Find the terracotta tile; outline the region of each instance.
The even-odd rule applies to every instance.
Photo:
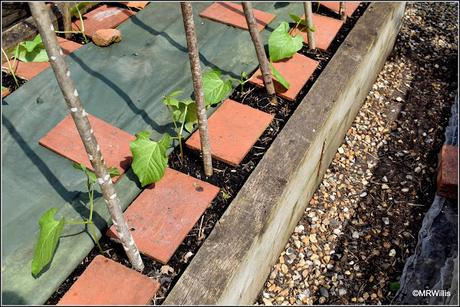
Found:
[[[447,198],[456,199],[458,198],[458,148],[454,146],[450,145],[443,145],[441,152],[440,159],[437,182],[437,190],[438,194]]]
[[[91,38],[97,30],[102,29],[115,28],[131,16],[135,15],[135,12],[129,9],[117,7],[112,7],[107,5],[103,5],[83,15],[84,21],[85,34]],[[80,20],[76,20],[72,25],[73,29],[76,31],[80,31]]]
[[[223,2],[215,2],[200,13],[200,16],[214,21],[219,22],[242,29],[248,30],[246,20],[243,11],[241,3]],[[270,23],[275,17],[275,15],[255,9],[254,10],[254,16],[258,25],[259,31],[262,31],[266,25]]]
[[[64,54],[67,55],[73,52],[83,46],[83,45],[67,39],[60,37],[58,37],[58,41],[61,48],[62,49]]]
[[[16,64],[14,68],[16,75],[23,79],[30,80],[37,75],[50,66],[49,62],[26,62],[16,61]],[[64,54],[67,55],[73,52],[82,46],[82,45],[69,40],[63,39],[65,38],[58,37],[59,44],[62,49]],[[2,63],[2,69],[5,71],[9,71],[7,63]],[[11,60],[12,66],[15,60]]]
[[[333,40],[339,31],[343,23],[341,20],[334,19],[329,17],[316,14],[313,14],[313,22],[317,30],[314,32],[317,48],[327,50]],[[307,33],[306,29],[304,27],[295,29],[290,33],[293,35],[301,34],[304,38],[304,42],[308,43]],[[301,17],[304,18],[304,16]]]
[[[234,166],[239,165],[255,143],[269,125],[274,116],[245,105],[239,103],[228,98],[210,117],[208,121],[208,127],[212,156],[216,159],[223,161]],[[196,150],[201,150],[199,131],[195,131],[190,138],[186,141],[186,145]]]
[[[2,95],[1,97],[3,98],[9,95],[10,94],[10,90],[9,88],[5,88],[3,89],[2,90]]]
[[[120,2],[126,6],[132,8],[141,9],[145,8],[145,6],[150,2],[148,1],[134,1],[130,2]]]
[[[129,167],[132,161],[132,157],[129,145],[131,141],[135,139],[134,136],[90,114],[88,114],[88,117],[106,163],[107,167],[116,166],[122,175]],[[70,114],[44,136],[39,142],[43,146],[75,162],[82,163],[88,168],[93,170],[82,141]],[[114,178],[115,182],[118,178]]]
[[[289,89],[287,90],[275,80],[274,81],[277,95],[291,101],[295,100],[298,94],[315,70],[319,62],[297,53],[294,56],[288,59],[273,63],[273,65],[287,81],[290,85]],[[260,87],[264,87],[262,76],[259,68],[252,76],[249,81],[250,82]]]
[[[346,5],[345,7],[347,16],[352,16],[354,12],[360,4],[360,2],[354,1],[346,1]],[[340,2],[332,1],[321,1],[320,4],[324,6],[337,13],[339,13]]]
[[[186,236],[219,192],[219,188],[184,174],[168,168],[160,181],[147,187],[134,201],[123,214],[130,228],[134,239],[139,249],[142,253],[163,263],[167,263]],[[116,239],[116,232],[113,225],[106,234]]]
[[[97,255],[92,261],[83,273],[59,301],[58,305],[145,305],[149,304],[161,285],[158,282],[136,271],[103,256]]]

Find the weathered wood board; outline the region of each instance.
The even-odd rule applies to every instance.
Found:
[[[211,304],[236,305],[253,303],[277,258],[317,187],[363,102],[392,48],[401,24],[405,6],[405,2],[377,2],[371,4],[350,33],[265,155],[213,230],[164,302],[168,305],[203,305]]]

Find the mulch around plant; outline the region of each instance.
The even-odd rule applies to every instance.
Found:
[[[353,16],[348,19],[327,51],[318,50],[311,53],[306,46],[299,52],[320,62],[318,67],[298,95],[296,101],[291,102],[278,97],[278,105],[272,105],[269,98],[264,90],[248,83],[237,87],[229,98],[268,113],[275,115],[274,119],[238,167],[234,167],[219,161],[213,160],[214,175],[208,179],[204,174],[201,159],[199,153],[184,146],[184,160],[180,161],[180,153],[177,147],[170,155],[168,164],[171,168],[220,187],[221,191],[182,243],[167,265],[163,265],[149,258],[142,256],[145,265],[144,274],[159,281],[162,286],[152,301],[152,304],[161,304],[178,279],[226,209],[270,146],[277,135],[308,91],[355,23],[365,10],[368,4],[363,2]],[[78,278],[94,257],[100,254],[95,247],[90,253],[49,299],[45,304],[56,304],[63,295]],[[130,267],[130,264],[121,245],[113,242],[105,236],[99,241],[105,256]],[[254,72],[248,72],[249,76]]]

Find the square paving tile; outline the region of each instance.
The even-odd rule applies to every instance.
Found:
[[[26,62],[16,61],[16,64],[14,68],[15,74],[21,78],[28,80],[30,80],[37,75],[50,66],[49,62]],[[73,52],[82,46],[82,45],[69,40],[63,39],[65,38],[58,37],[58,42],[63,51],[64,54],[67,55]],[[2,70],[9,71],[8,64],[6,63],[2,63]],[[10,60],[11,63],[13,66],[14,60]]]
[[[314,32],[317,48],[327,50],[331,43],[334,39],[343,24],[344,23],[340,20],[317,14],[313,14],[313,22],[317,30]],[[305,28],[298,28],[293,30],[291,34],[295,36],[295,35],[299,34],[303,36],[305,43],[308,43],[308,37],[307,32]],[[304,16],[301,17],[304,18]]]
[[[352,16],[354,12],[358,7],[360,4],[360,2],[354,1],[346,1],[346,5],[345,7],[346,13],[348,17]],[[340,3],[341,2],[331,1],[320,1],[320,4],[324,6],[337,13],[339,13]]]
[[[227,98],[222,104],[210,117],[208,121],[208,129],[212,156],[216,159],[234,166],[239,165],[255,143],[272,121],[274,116],[251,107],[237,102]],[[186,142],[186,145],[195,150],[201,150],[199,131],[197,129]]]
[[[148,1],[133,1],[129,2],[120,2],[126,6],[132,8],[141,9],[145,8],[145,6],[150,2]]]
[[[129,9],[125,8],[108,6],[109,5],[103,5],[83,15],[84,20],[85,34],[91,38],[97,30],[102,29],[106,29],[115,28],[127,19],[135,14],[135,12]],[[80,31],[80,20],[77,20],[71,24],[75,31]]]
[[[286,90],[283,86],[274,79],[275,91],[279,96],[291,101],[294,101],[302,88],[306,83],[315,70],[319,62],[311,59],[296,52],[293,57],[277,62],[273,63],[273,65],[286,80],[290,85],[289,89]],[[264,87],[262,76],[259,68],[248,81],[260,87]]]
[[[201,12],[200,16],[214,21],[219,22],[242,29],[248,30],[246,21],[242,6],[240,3],[224,2],[214,2],[214,3]],[[276,16],[270,13],[265,12],[255,9],[253,11],[258,27],[259,31],[262,31],[266,25],[270,23]]]
[[[134,136],[90,114],[88,114],[88,117],[106,163],[108,167],[114,166],[118,168],[122,175],[129,167],[132,160],[132,156],[129,145],[135,138]],[[77,163],[82,163],[88,168],[93,170],[82,141],[70,114],[44,136],[39,142],[43,146]],[[113,179],[115,182],[118,178]]]
[[[125,218],[140,252],[162,263],[167,263],[184,239],[219,192],[219,188],[210,184],[168,168],[160,181],[147,187],[134,201],[124,213]],[[113,238],[117,237],[114,225],[108,230],[107,235]]]
[[[97,255],[82,274],[60,300],[58,305],[122,305],[126,306],[131,305],[148,305],[161,285],[158,282],[142,274],[119,263],[100,255]]]

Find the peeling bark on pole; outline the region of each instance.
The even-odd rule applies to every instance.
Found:
[[[339,13],[342,21],[343,20],[345,22],[347,17],[346,12],[346,6],[345,2],[340,2],[339,7]]]
[[[70,72],[64,59],[62,51],[59,46],[49,14],[49,10],[44,2],[30,2],[29,5],[50,60],[50,63],[76,126],[84,145],[90,161],[97,177],[97,181],[101,188],[102,194],[118,234],[118,236],[133,267],[139,271],[143,271],[144,265],[138,250],[123,216],[121,208],[111,178],[105,165],[103,157],[87,116],[87,114],[82,105],[76,88],[70,76]]]
[[[273,105],[277,105],[278,104],[271,71],[267,57],[264,48],[253,12],[252,5],[250,2],[242,2],[244,12],[247,23],[249,30],[256,52],[265,87]]]
[[[315,35],[312,29],[314,29],[313,17],[312,10],[312,6],[311,2],[304,2],[304,11],[307,28],[308,45],[310,50],[312,50],[316,49],[316,44]]]
[[[205,176],[213,176],[211,149],[208,132],[207,116],[202,85],[202,79],[198,47],[193,16],[192,7],[191,2],[180,2],[188,50],[195,96],[198,122],[202,154],[204,167]]]

